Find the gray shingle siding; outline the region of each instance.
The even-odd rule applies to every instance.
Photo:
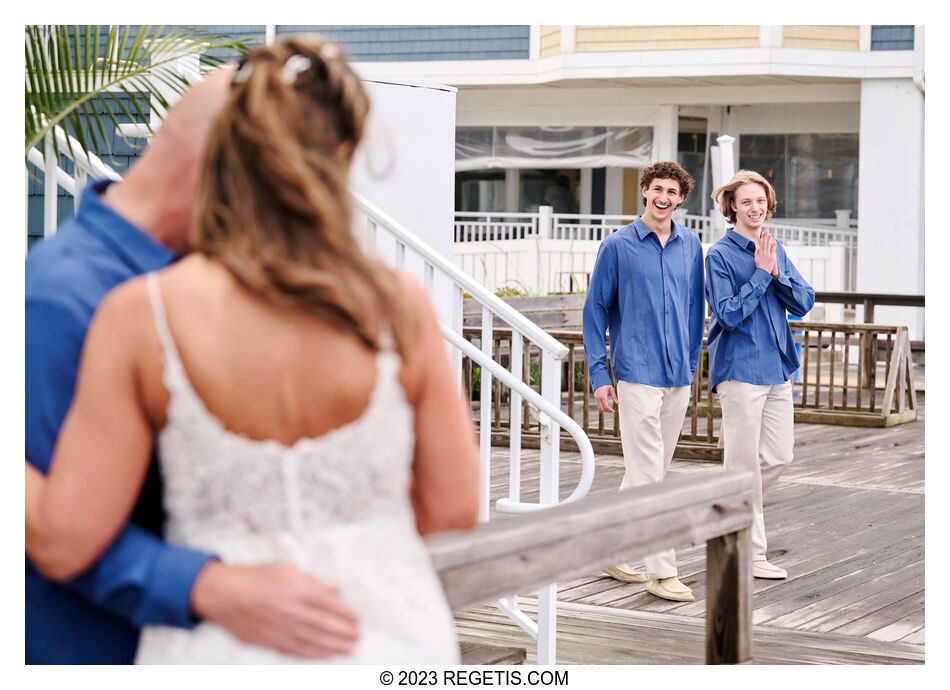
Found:
[[[352,61],[406,61],[527,59],[529,55],[529,25],[497,26],[457,25],[382,26],[336,25],[277,25],[276,30],[278,35],[310,32],[319,34],[340,42]]]
[[[127,140],[118,134],[107,115],[103,123],[110,153],[98,155],[104,163],[121,174],[125,171],[134,159],[140,154],[146,143],[145,138],[131,138]],[[28,247],[43,236],[43,197],[44,175],[42,171],[29,164],[28,201]],[[74,214],[74,203],[72,197],[59,187],[58,191],[57,214],[60,224]],[[120,122],[126,122],[130,119],[123,115],[116,105],[110,101],[97,101],[97,108],[100,113],[105,113],[108,107],[119,113],[118,118]],[[72,174],[74,167],[73,161],[61,156],[60,166],[66,172]]]

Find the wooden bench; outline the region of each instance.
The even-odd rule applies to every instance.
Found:
[[[588,574],[608,565],[665,549],[706,543],[707,587],[705,661],[714,665],[752,662],[752,586],[751,555],[748,528],[752,525],[753,473],[723,472],[715,477],[699,476],[672,479],[658,484],[590,496],[578,501],[515,517],[504,517],[467,531],[442,532],[425,539],[451,608],[457,611],[551,583]]]

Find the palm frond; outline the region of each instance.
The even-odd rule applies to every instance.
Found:
[[[223,34],[211,34],[186,27],[26,25],[25,30],[26,73],[25,78],[25,152],[42,143],[57,125],[73,136],[84,154],[93,153],[101,156],[111,152],[109,133],[120,124],[120,118],[149,125],[147,114],[156,108],[164,112],[172,101],[207,71],[226,62],[211,51],[242,54],[248,50],[250,39],[236,39]],[[53,145],[57,157],[60,151],[54,136]]]

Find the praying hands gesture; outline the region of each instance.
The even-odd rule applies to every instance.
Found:
[[[777,260],[777,244],[768,231],[763,230],[760,235],[759,239],[755,242],[756,247],[754,256],[756,267],[767,271],[774,277],[778,277]]]

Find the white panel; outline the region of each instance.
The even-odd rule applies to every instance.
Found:
[[[868,292],[924,294],[924,239],[924,99],[911,80],[866,80],[862,86],[859,172],[857,290]],[[875,323],[908,325],[911,339],[923,339],[923,309],[879,307],[875,309]]]
[[[385,82],[363,81],[371,100],[370,118],[364,143],[356,153],[351,173],[352,186],[448,259],[452,259],[454,204],[455,110],[457,92],[451,87]],[[435,308],[443,322],[450,323],[452,315],[451,291],[435,289]],[[423,283],[424,277],[420,263],[418,271],[413,270],[417,263],[410,256],[406,266]]]

